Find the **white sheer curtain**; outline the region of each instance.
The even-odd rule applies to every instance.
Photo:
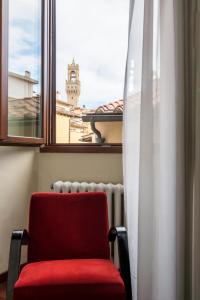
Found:
[[[183,13],[182,0],[130,0],[129,44],[125,84],[124,139],[123,159],[124,165],[124,176],[126,207],[133,292],[133,300],[183,300],[184,280],[184,171],[184,95],[183,68],[183,51],[184,47],[183,30]]]

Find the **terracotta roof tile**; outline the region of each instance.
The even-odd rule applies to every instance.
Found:
[[[109,103],[98,107],[95,112],[96,113],[123,113],[123,100],[117,100],[113,102],[111,102]]]
[[[40,105],[40,97],[36,97],[19,99],[14,98],[10,98],[8,102],[9,119],[17,119],[34,118],[38,118],[38,114],[39,115],[41,110]],[[73,107],[70,108],[66,103],[62,102],[57,102],[56,109],[57,114],[65,115],[70,117],[74,117],[81,118],[82,114],[86,112],[91,111],[84,108],[80,108],[79,110],[75,109],[75,111],[73,111]]]
[[[40,97],[36,96],[38,97],[26,98],[20,99],[16,99],[10,98],[8,102],[8,115],[9,119],[16,119],[33,118],[37,118],[41,111],[40,102]]]

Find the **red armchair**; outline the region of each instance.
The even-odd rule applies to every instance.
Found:
[[[21,231],[13,231],[11,239],[7,291],[7,300],[81,300],[131,300],[131,287],[127,237],[125,227],[112,228],[108,235],[108,220],[106,195],[103,193],[91,193],[86,193],[65,194],[55,193],[36,193],[32,195],[30,207],[29,228],[29,233],[25,230]],[[120,264],[120,274],[109,258],[109,241],[114,242],[117,236],[118,244]],[[20,272],[21,245],[28,245],[28,262]]]

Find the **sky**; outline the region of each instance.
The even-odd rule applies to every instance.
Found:
[[[56,0],[57,8],[57,81],[57,89],[61,94],[64,101],[67,97],[65,90],[65,81],[67,77],[67,65],[72,62],[73,56],[80,69],[80,75],[81,87],[80,104],[90,108],[111,102],[117,100],[122,99],[123,95],[126,58],[127,55],[129,0]]]
[[[56,33],[57,43],[56,53],[57,77],[56,83],[57,89],[61,94],[63,100],[67,100],[65,88],[67,76],[67,66],[74,58],[75,62],[79,64],[81,85],[80,106],[84,105],[89,108],[96,107],[103,104],[123,98],[125,66],[127,53],[128,33],[128,20],[129,0],[56,0],[57,20],[57,29]],[[41,46],[40,42],[41,38],[41,0],[10,0],[9,19],[9,70],[23,75],[26,70],[30,71],[33,78],[40,81],[41,67]],[[34,87],[35,91],[39,92],[39,85]]]
[[[26,70],[31,72],[31,77],[41,82],[41,0],[10,0],[9,3],[9,71],[24,75]],[[40,94],[40,84],[34,86],[34,91]]]

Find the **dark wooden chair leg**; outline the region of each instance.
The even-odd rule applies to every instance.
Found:
[[[26,230],[16,230],[18,231],[13,231],[11,238],[10,250],[9,259],[8,272],[7,287],[6,296],[6,300],[13,300],[13,295],[14,285],[18,278],[19,277],[20,269],[21,249],[22,245],[27,245],[28,243],[28,234]]]

